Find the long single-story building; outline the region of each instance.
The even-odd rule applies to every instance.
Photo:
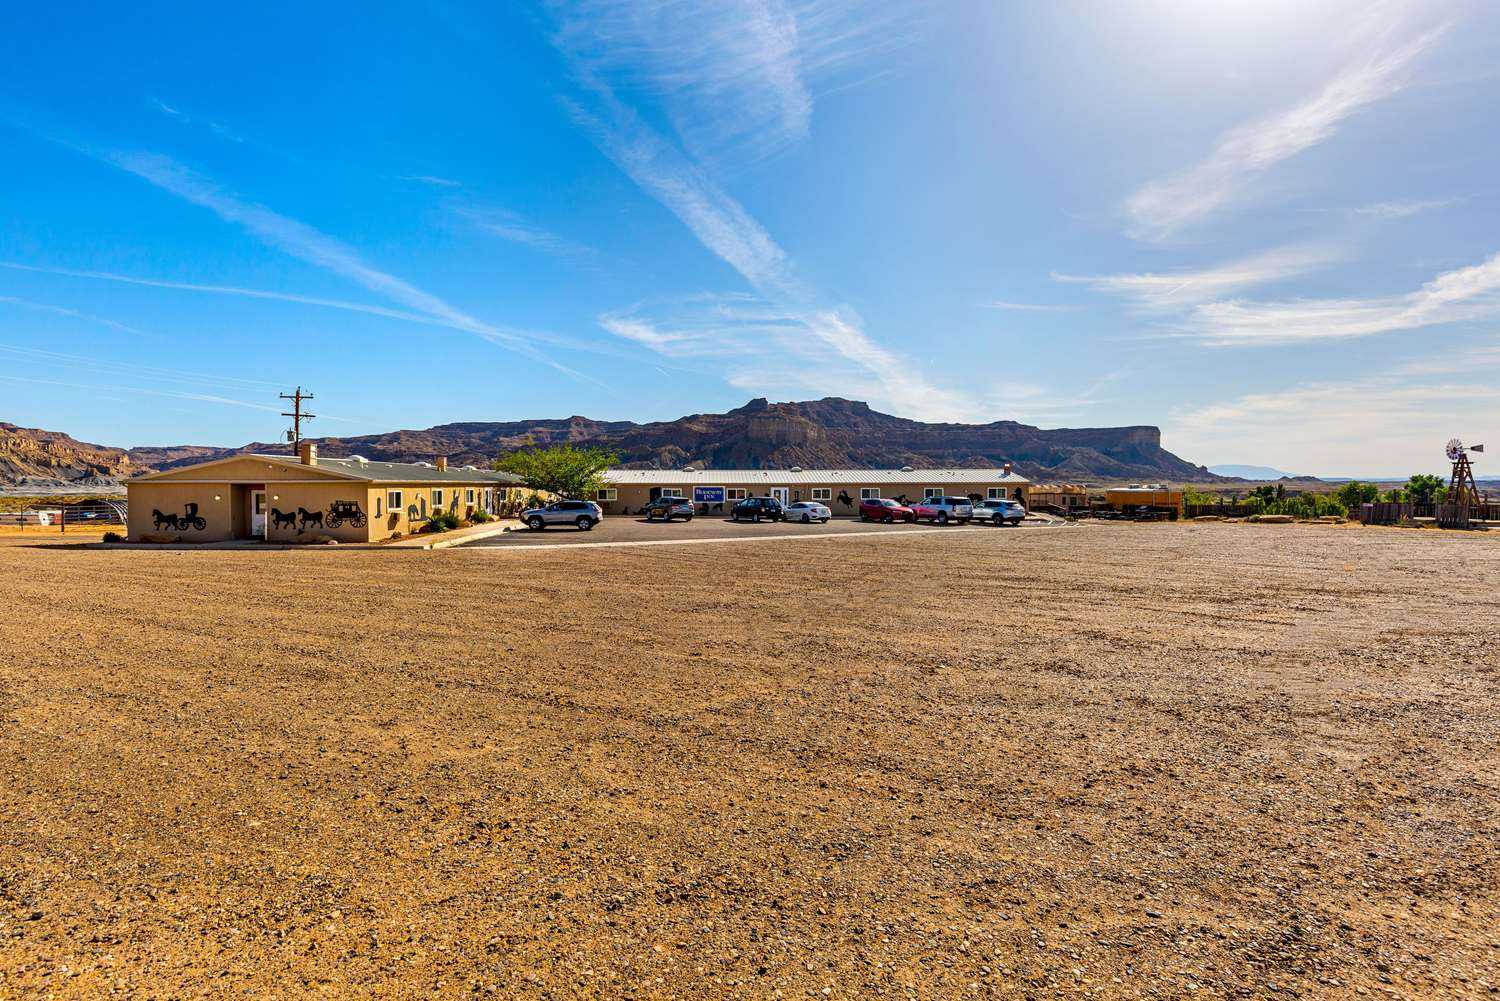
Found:
[[[464,518],[475,512],[498,513],[509,491],[520,492],[520,479],[510,474],[468,467],[451,469],[443,456],[430,463],[373,462],[362,457],[319,458],[315,444],[303,442],[297,456],[243,454],[144,475],[127,481],[129,540],[165,539],[201,542],[246,539],[292,542],[329,538],[345,542],[378,541],[419,529],[436,511],[450,511]]]
[[[726,513],[734,503],[748,496],[771,496],[787,503],[809,500],[826,504],[835,515],[856,516],[860,499],[882,497],[913,501],[932,496],[954,495],[975,498],[1005,498],[1025,501],[1029,480],[1016,474],[1008,464],[1002,468],[933,469],[804,469],[796,466],[785,470],[703,469],[688,467],[678,470],[642,469],[611,469],[602,474],[607,485],[595,497],[607,515],[636,513],[651,500],[664,496],[689,498],[706,513]]]

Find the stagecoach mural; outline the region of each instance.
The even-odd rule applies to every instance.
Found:
[[[357,501],[336,500],[330,506],[327,513],[327,526],[331,528],[339,528],[346,522],[356,528],[363,528],[366,524],[366,518]]]
[[[299,506],[295,512],[284,512],[279,509],[272,508],[272,527],[276,529],[293,529],[300,535],[312,528],[338,528],[347,523],[356,528],[363,528],[366,524],[366,518],[358,502],[338,500],[332,503],[327,512],[310,510]]]
[[[198,503],[185,503],[183,514],[163,512],[158,509],[153,509],[152,515],[155,529],[159,531],[166,527],[178,531],[194,530],[199,531],[206,530],[207,526],[206,520],[198,514],[199,508]]]

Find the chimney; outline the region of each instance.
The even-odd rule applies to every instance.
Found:
[[[435,459],[435,466],[438,471],[446,471],[448,468],[448,461],[446,456],[437,456]]]
[[[300,462],[305,465],[312,466],[317,466],[317,445],[308,441],[303,441],[299,443],[299,449],[298,451]]]
[[[1004,475],[1011,475],[1013,471],[1013,463],[1008,461],[1003,464],[1002,470]]]

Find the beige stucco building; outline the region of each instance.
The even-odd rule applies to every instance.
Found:
[[[377,541],[419,530],[437,510],[446,510],[465,518],[474,512],[498,513],[509,491],[519,490],[519,477],[471,467],[451,468],[441,456],[432,463],[387,463],[359,458],[319,458],[315,444],[303,443],[298,456],[244,454],[149,474],[128,481],[128,539],[200,542],[251,539],[293,543],[327,539],[349,542]]]
[[[694,501],[704,513],[727,513],[733,504],[746,496],[773,496],[786,503],[812,499],[828,506],[835,516],[855,516],[861,498],[884,497],[914,501],[934,495],[1019,499],[1024,503],[1030,482],[1007,466],[1003,468],[931,469],[825,469],[749,470],[684,468],[680,470],[633,469],[610,469],[603,474],[607,485],[596,497],[606,515],[635,513],[651,500],[661,496],[681,496]]]

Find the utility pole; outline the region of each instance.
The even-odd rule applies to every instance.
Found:
[[[302,401],[314,398],[312,393],[303,393],[299,385],[293,394],[280,394],[280,398],[293,401],[293,412],[284,412],[280,415],[293,418],[293,428],[287,432],[287,438],[293,445],[294,449],[300,445],[302,421],[313,419],[316,415],[302,411]]]

